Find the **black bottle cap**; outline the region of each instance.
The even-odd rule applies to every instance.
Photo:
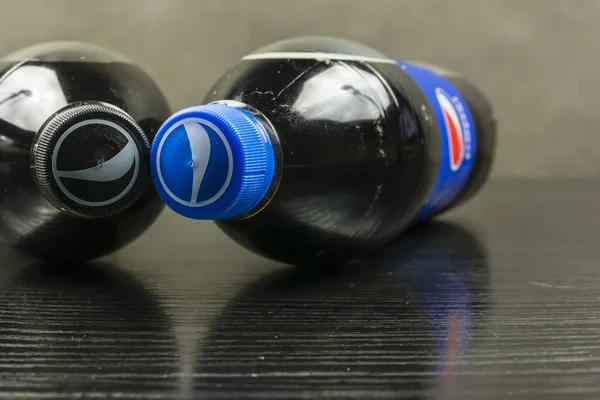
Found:
[[[127,113],[116,107],[102,102],[80,102],[70,104],[50,117],[39,130],[34,140],[31,159],[34,177],[43,194],[48,201],[63,212],[74,217],[89,219],[105,218],[120,213],[136,202],[145,191],[150,181],[149,156],[149,143],[146,136],[136,122]]]

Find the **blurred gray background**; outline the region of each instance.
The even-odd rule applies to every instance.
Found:
[[[333,35],[362,42],[396,58],[425,61],[438,64],[462,73],[483,89],[493,102],[500,125],[497,159],[494,176],[583,178],[600,177],[600,101],[600,0],[297,0],[216,0],[0,0],[0,53],[5,54],[20,47],[48,40],[85,40],[119,51],[140,64],[157,80],[175,109],[197,104],[220,74],[244,55],[271,42],[299,35]]]

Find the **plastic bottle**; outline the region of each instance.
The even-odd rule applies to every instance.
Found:
[[[233,239],[259,254],[288,263],[338,262],[362,256],[388,243],[410,225],[429,218],[470,198],[482,187],[491,168],[495,141],[495,124],[490,105],[480,91],[459,75],[433,66],[394,60],[370,48],[345,40],[323,37],[302,37],[275,43],[246,56],[217,82],[204,100],[205,105],[185,109],[175,114],[161,127],[153,144],[151,159],[153,179],[159,193],[169,207],[188,218],[214,220]]]
[[[162,209],[162,204],[151,183],[149,163],[149,146],[157,130],[171,112],[163,95],[151,78],[139,67],[118,54],[90,44],[75,42],[51,42],[36,45],[17,51],[0,60],[0,236],[9,243],[35,256],[47,259],[90,259],[110,253],[133,240],[153,222]]]

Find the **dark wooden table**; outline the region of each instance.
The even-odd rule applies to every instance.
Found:
[[[495,181],[471,203],[439,220],[414,230],[371,259],[351,266],[313,270],[285,266],[256,257],[228,240],[211,223],[187,221],[167,211],[145,236],[115,256],[87,265],[53,269],[0,246],[0,397],[37,399],[122,398],[198,398],[221,399],[254,398],[423,398],[444,399],[481,398],[566,399],[600,399],[600,182],[561,182]]]

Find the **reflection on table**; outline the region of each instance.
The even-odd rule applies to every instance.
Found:
[[[361,389],[369,389],[369,397],[408,395],[428,393],[435,397],[449,397],[460,360],[468,355],[471,342],[470,332],[485,316],[485,307],[489,289],[486,251],[475,235],[461,226],[438,222],[417,227],[372,259],[350,265],[329,268],[311,269],[302,268],[284,269],[262,278],[242,291],[216,319],[209,335],[201,343],[195,369],[196,390],[209,396],[223,390],[232,393],[267,393],[274,396],[292,390],[307,396],[322,395],[361,397]],[[372,391],[374,380],[378,391]]]
[[[60,399],[68,393],[93,393],[100,398],[104,395],[119,393],[125,398],[131,398],[142,392],[151,392],[157,395],[179,391],[177,373],[180,367],[177,343],[169,321],[155,297],[140,282],[121,268],[109,263],[63,264],[52,265],[34,261],[3,247],[0,252],[3,268],[0,272],[0,368],[3,392],[44,393],[44,399],[54,392]]]

